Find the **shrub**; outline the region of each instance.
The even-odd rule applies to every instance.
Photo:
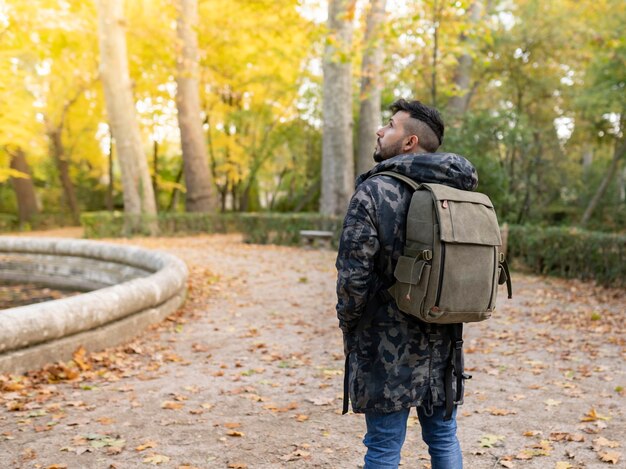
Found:
[[[508,239],[508,258],[519,260],[535,273],[587,280],[594,280],[603,285],[621,287],[626,285],[626,236],[581,230],[575,228],[526,226],[510,225]],[[246,243],[296,245],[300,243],[300,230],[319,230],[334,232],[333,244],[336,248],[341,228],[341,218],[329,217],[314,213],[268,213],[251,213],[201,214],[193,213],[162,214],[157,217],[161,236],[173,236],[183,234],[242,232]],[[81,220],[87,238],[117,237],[129,235],[125,232],[125,221],[133,221],[138,228],[134,234],[147,235],[147,217],[130,217],[119,212],[93,212],[82,215]]]
[[[15,231],[18,227],[18,218],[15,216],[10,214],[0,213],[0,232]]]
[[[592,279],[603,285],[621,287],[626,285],[626,235],[621,235],[587,231],[575,228],[556,227],[546,228],[534,226],[517,226],[513,225],[509,227],[508,257],[519,259],[535,273],[587,280]]]
[[[334,232],[338,238],[342,220],[331,217],[327,217],[314,213],[229,213],[221,214],[178,213],[174,214],[161,214],[157,216],[160,236],[171,236],[183,234],[242,232],[246,242],[262,244],[275,244],[294,245],[300,243],[300,230],[325,230]],[[118,212],[92,212],[81,215],[81,223],[84,228],[85,237],[92,238],[118,237],[132,235],[148,235],[147,226],[151,218],[144,216],[132,216]],[[138,227],[128,233],[128,226]]]

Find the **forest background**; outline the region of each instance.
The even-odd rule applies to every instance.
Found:
[[[79,223],[81,213],[120,210],[130,213],[227,212],[314,212],[341,217],[357,174],[371,166],[376,130],[389,116],[388,105],[399,97],[416,98],[441,110],[447,125],[443,150],[465,155],[479,168],[480,189],[491,197],[503,223],[576,226],[622,234],[626,229],[626,180],[624,126],[626,103],[626,4],[618,0],[493,0],[489,1],[315,0],[117,0],[0,0],[0,224],[6,229]],[[130,106],[113,102],[128,93]]]

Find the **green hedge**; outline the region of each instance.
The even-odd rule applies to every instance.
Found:
[[[299,234],[301,230],[315,230],[330,231],[336,234],[331,242],[336,247],[340,232],[342,220],[336,217],[330,217],[312,213],[305,214],[301,213],[290,214],[286,213],[249,213],[240,215],[241,229],[247,242],[265,244],[298,245],[301,240]]]
[[[237,213],[215,214],[181,213],[183,214],[161,214],[156,217],[160,236],[171,236],[183,234],[240,232],[244,234],[244,240],[249,243],[295,245],[300,243],[300,230],[326,230],[335,232],[338,236],[342,221],[337,218],[327,217],[314,213],[297,213],[293,214],[277,213]],[[92,212],[81,215],[81,223],[84,228],[84,235],[88,238],[103,238],[150,234],[146,226],[155,218],[126,215],[120,212]]]
[[[508,257],[520,261],[535,273],[587,280],[593,279],[602,285],[622,287],[626,285],[626,236],[587,231],[571,228],[550,228],[510,225],[508,240]],[[242,232],[246,243],[296,245],[301,242],[299,232],[303,230],[321,230],[335,232],[332,244],[336,247],[341,228],[341,219],[337,217],[328,217],[313,213],[233,213],[210,215],[204,214],[185,213],[159,215],[157,219],[161,236],[172,236],[186,234]],[[81,218],[86,237],[95,238],[129,236],[125,231],[125,220],[135,222],[135,234],[145,235],[149,234],[146,228],[149,217],[133,218],[118,212],[95,212],[84,214]]]
[[[0,213],[0,232],[5,232],[14,231],[18,229],[19,224],[18,219],[15,215],[9,214]]]
[[[89,238],[111,238],[138,235],[149,235],[148,225],[156,219],[160,236],[170,236],[182,234],[213,233],[241,232],[240,214],[210,214],[188,213],[163,214],[153,217],[142,215],[134,216],[118,212],[89,212],[81,215],[81,224],[84,229],[84,237]]]
[[[518,259],[535,273],[587,280],[593,279],[602,285],[620,287],[626,286],[626,235],[621,235],[587,231],[574,228],[555,227],[547,228],[532,226],[513,226],[509,226],[508,257]]]
[[[5,232],[20,231],[27,232],[33,230],[43,230],[62,227],[71,226],[75,225],[70,215],[64,214],[58,214],[52,213],[40,214],[32,216],[30,220],[21,224],[17,216],[10,214],[0,213],[0,232]]]

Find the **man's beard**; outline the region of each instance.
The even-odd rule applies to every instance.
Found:
[[[373,158],[376,163],[379,163],[383,161],[398,155],[402,153],[402,141],[400,140],[393,145],[389,147],[381,147],[379,141],[378,143],[379,147],[375,149],[373,154]]]

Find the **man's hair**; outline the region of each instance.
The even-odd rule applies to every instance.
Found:
[[[410,133],[415,134],[419,140],[418,145],[427,152],[435,152],[443,142],[444,130],[444,124],[441,116],[437,109],[428,106],[416,100],[412,101],[408,101],[404,99],[398,99],[389,107],[393,114],[399,111],[407,112],[416,122],[405,130]]]

